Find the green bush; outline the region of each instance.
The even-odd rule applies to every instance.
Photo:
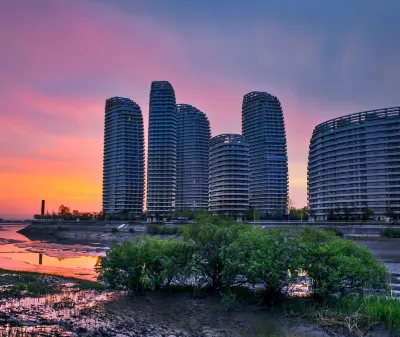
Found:
[[[261,286],[264,301],[271,302],[277,302],[284,294],[284,290],[297,277],[297,272],[300,268],[298,256],[298,243],[292,234],[286,231],[277,229],[272,229],[264,230],[260,227],[256,227],[240,233],[238,238],[234,244],[229,248],[230,256],[230,261],[227,265],[231,275],[244,275],[248,283]]]
[[[186,270],[191,254],[190,248],[184,243],[173,238],[166,240],[162,240],[156,237],[141,237],[132,242],[125,242],[121,244],[116,244],[107,252],[106,257],[102,257],[99,261],[97,267],[99,274],[99,279],[104,281],[113,288],[137,292],[148,290],[153,290],[178,281],[186,275]]]
[[[173,227],[162,225],[152,224],[147,226],[147,231],[149,234],[156,235],[174,235],[179,233],[180,231],[180,227]]]
[[[400,335],[400,301],[396,298],[392,298],[385,296],[373,296],[350,296],[335,298],[331,298],[323,303],[322,307],[320,306],[313,309],[313,315],[324,313],[325,317],[325,321],[329,321],[344,328],[344,334],[349,335],[360,335],[360,331],[365,335],[370,329],[370,328],[380,322],[389,330],[395,333],[396,336]],[[354,324],[342,324],[352,322]]]
[[[364,289],[385,290],[387,275],[386,268],[374,258],[367,248],[359,246],[354,242],[337,237],[333,232],[307,228],[296,232],[291,232],[279,229],[264,230],[260,227],[252,227],[223,217],[203,216],[197,219],[194,224],[183,226],[180,238],[172,237],[163,240],[158,237],[141,237],[132,242],[115,245],[108,251],[106,257],[101,258],[98,267],[99,277],[114,288],[135,291],[151,290],[172,285],[188,285],[207,289],[214,293],[228,294],[244,287],[261,292],[265,303],[273,303],[282,297],[301,272],[306,273],[310,278],[312,285],[312,294],[319,298],[334,294],[361,293]]]
[[[156,224],[149,224],[151,225],[147,225],[147,232],[150,234],[159,234],[160,230],[160,225]]]
[[[362,247],[350,240],[346,240],[338,238],[331,232],[312,229],[305,229],[299,233],[300,263],[311,279],[312,283],[312,294],[320,297],[324,297],[330,294],[337,293],[345,293],[361,291],[366,288],[368,289],[385,290],[388,275],[386,268],[378,261],[366,247]]]
[[[381,237],[396,238],[400,238],[400,229],[386,228],[385,229],[384,228],[380,234]]]
[[[335,236],[341,237],[345,236],[344,235],[343,231],[335,227],[333,227],[326,230],[329,231],[335,234]]]
[[[235,281],[237,274],[231,272],[231,268],[226,268],[230,262],[233,253],[231,247],[236,241],[242,231],[250,231],[250,225],[240,224],[228,218],[206,215],[198,218],[194,224],[188,225],[183,228],[182,233],[183,240],[192,247],[194,251],[191,263],[194,274],[200,284],[205,284],[208,289],[214,292],[229,288]]]

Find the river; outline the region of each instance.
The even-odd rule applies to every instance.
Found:
[[[26,271],[42,273],[48,273],[70,277],[75,277],[88,280],[96,280],[96,274],[94,269],[98,256],[104,256],[106,251],[110,247],[102,246],[95,242],[88,242],[87,245],[78,244],[72,241],[66,241],[62,243],[53,242],[46,240],[31,240],[17,232],[28,224],[12,224],[2,223],[0,226],[0,268],[21,271]]]
[[[50,273],[65,276],[70,276],[90,280],[95,280],[96,278],[94,267],[99,256],[104,256],[109,247],[94,241],[88,241],[85,245],[70,240],[61,241],[62,243],[45,240],[31,240],[17,232],[26,226],[26,224],[10,224],[2,223],[0,226],[0,268],[24,271],[29,271],[43,273]],[[370,240],[355,240],[358,244],[367,246],[377,258],[381,260],[387,267],[389,272],[400,275],[400,241],[382,241],[374,239]]]

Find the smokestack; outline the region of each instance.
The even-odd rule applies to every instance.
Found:
[[[42,200],[41,205],[41,215],[44,215],[45,211],[45,200]]]

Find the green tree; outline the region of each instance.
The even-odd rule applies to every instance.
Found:
[[[284,218],[284,216],[285,210],[280,208],[276,208],[272,210],[270,217],[273,220],[283,220]]]
[[[254,220],[258,220],[259,217],[256,211],[253,207],[249,207],[245,213],[244,216],[245,220],[252,221]]]
[[[231,258],[228,264],[227,269],[230,275],[240,275],[245,276],[247,282],[253,285],[262,286],[263,301],[270,303],[279,301],[284,295],[284,289],[288,287],[290,282],[295,278],[300,267],[297,252],[298,243],[292,234],[287,231],[276,229],[272,229],[264,230],[260,227],[254,227],[247,231],[240,232],[237,240],[229,248]]]
[[[308,220],[310,212],[309,208],[306,206],[304,207],[303,208],[298,210],[298,215],[300,219],[304,220]]]
[[[387,275],[386,269],[371,253],[367,248],[359,246],[354,242],[337,237],[333,232],[308,228],[294,232],[277,229],[264,230],[260,227],[253,227],[243,224],[239,224],[229,218],[204,215],[196,220],[194,224],[184,226],[182,236],[162,240],[157,237],[139,237],[136,241],[113,245],[104,258],[100,258],[97,265],[100,278],[114,288],[138,292],[174,285],[184,285],[188,284],[208,289],[215,293],[233,294],[237,286],[249,284],[262,291],[264,302],[272,303],[279,300],[283,293],[300,272],[304,272],[310,277],[312,285],[311,291],[318,299],[331,295],[361,292],[365,289],[385,290]]]
[[[174,238],[167,240],[162,240],[156,237],[141,237],[132,242],[125,242],[121,244],[116,244],[107,252],[106,256],[99,259],[96,268],[99,274],[99,279],[104,281],[113,288],[118,289],[124,289],[129,291],[138,292],[160,288],[173,282],[181,282],[180,277],[186,275],[192,254],[190,248],[183,242]]]
[[[370,209],[368,207],[364,207],[366,208],[363,208],[362,213],[362,219],[363,221],[367,221],[374,217],[374,212]]]
[[[312,281],[312,293],[318,297],[323,298],[330,294],[339,293],[355,292],[357,291],[362,292],[363,288],[381,289],[385,289],[387,277],[387,270],[372,254],[366,247],[362,247],[350,240],[345,240],[337,237],[333,232],[310,229],[306,229],[299,232],[298,237],[300,241],[299,250],[299,258],[304,269]]]
[[[59,208],[58,215],[63,215],[70,214],[70,208],[64,205],[60,205]]]
[[[298,210],[297,210],[294,208],[292,208],[289,212],[288,218],[290,219],[288,220],[298,220],[301,218],[298,215]]]
[[[199,275],[201,282],[205,283],[212,292],[217,292],[224,288],[229,288],[235,277],[226,273],[225,267],[230,260],[232,251],[229,248],[235,241],[241,231],[249,230],[250,226],[245,224],[239,224],[235,221],[226,217],[221,217],[206,215],[198,218],[193,224],[185,226],[182,231],[182,236],[184,241],[193,248],[193,268],[194,274]]]

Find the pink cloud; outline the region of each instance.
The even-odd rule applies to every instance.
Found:
[[[336,105],[327,107],[326,102],[302,100],[281,84],[277,84],[270,78],[253,83],[250,77],[218,69],[233,61],[229,57],[232,52],[242,55],[253,53],[251,59],[270,70],[278,63],[286,64],[283,83],[289,83],[291,69],[296,66],[306,70],[313,66],[321,51],[319,36],[305,38],[304,34],[285,30],[272,23],[256,26],[254,36],[239,36],[232,33],[226,41],[215,37],[215,32],[207,27],[198,30],[190,42],[191,49],[162,17],[152,20],[135,12],[121,13],[114,7],[95,2],[44,0],[39,3],[26,1],[22,7],[17,1],[0,4],[0,43],[7,47],[2,49],[0,75],[0,144],[6,148],[0,154],[0,182],[2,189],[0,196],[0,217],[6,208],[14,212],[16,208],[10,204],[23,201],[25,211],[33,213],[44,194],[53,201],[52,208],[65,199],[71,201],[71,207],[98,210],[101,205],[101,185],[104,103],[106,98],[116,95],[130,97],[142,107],[147,142],[148,101],[151,80],[169,80],[174,87],[178,103],[192,104],[207,114],[211,123],[213,136],[222,133],[241,133],[241,107],[243,95],[253,90],[268,91],[278,96],[283,105],[287,130],[291,194],[297,207],[305,205],[306,166],[309,140],[314,126],[329,114],[341,115],[344,110]],[[239,50],[238,39],[253,39],[255,50]],[[286,52],[283,58],[269,46],[278,44]],[[227,51],[220,60],[210,53],[214,50]],[[193,53],[204,59],[205,64],[199,64],[199,58],[193,57]],[[246,64],[240,64],[236,66],[241,70]],[[321,111],[329,111],[322,116]]]

